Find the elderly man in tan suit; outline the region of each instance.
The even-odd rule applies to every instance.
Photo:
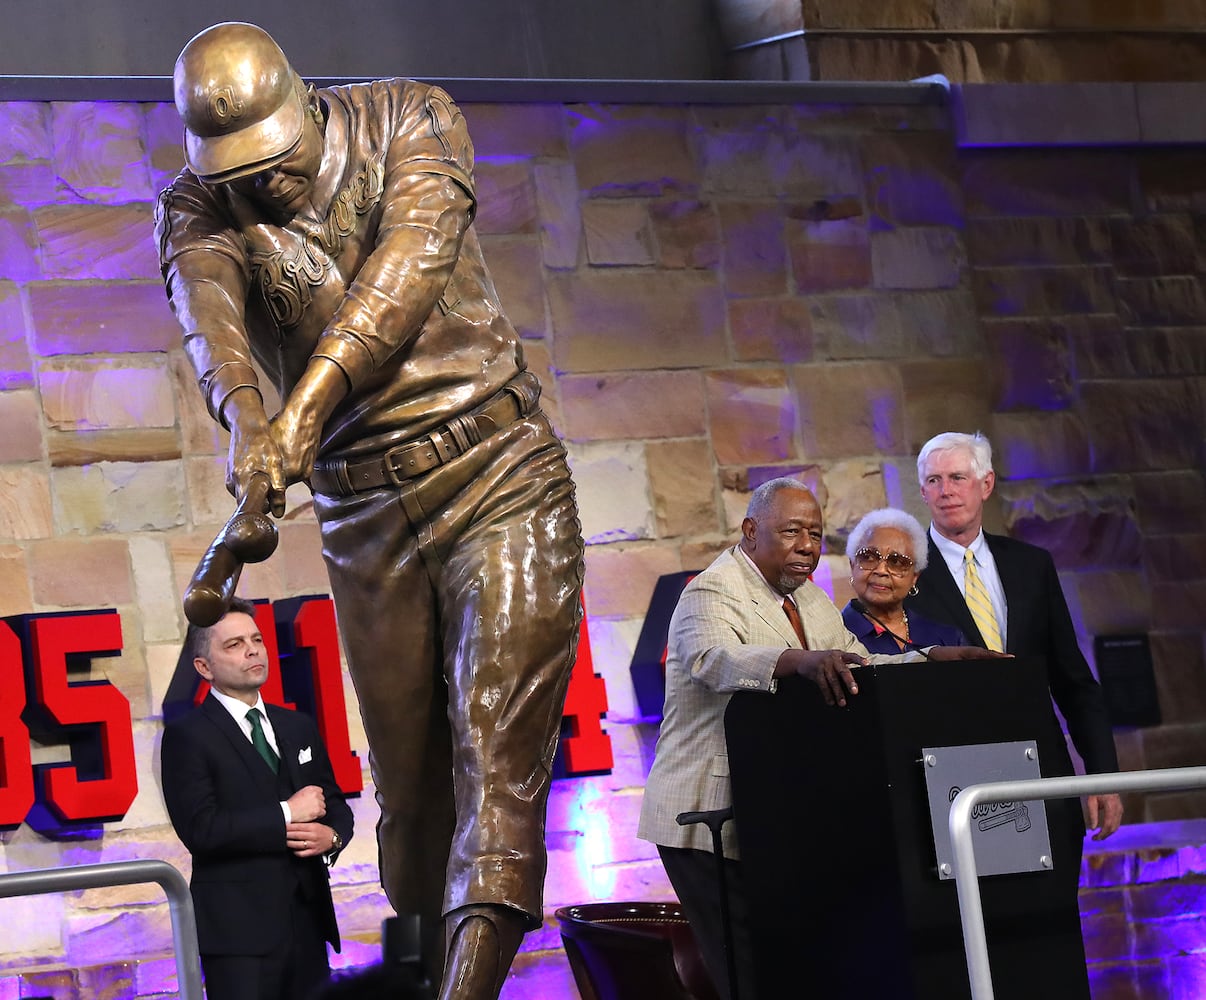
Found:
[[[819,561],[823,531],[822,512],[813,494],[796,479],[779,478],[761,485],[751,496],[738,545],[722,554],[684,589],[671,621],[668,643],[664,716],[643,800],[638,836],[655,844],[698,941],[707,967],[721,997],[728,997],[724,941],[716,866],[709,832],[703,825],[679,826],[675,819],[680,812],[720,810],[732,804],[723,716],[732,693],[739,690],[775,692],[778,678],[799,673],[818,685],[828,704],[842,706],[859,691],[851,667],[869,663],[1001,656],[972,647],[938,647],[895,655],[871,655],[846,628],[830,597],[809,579]],[[734,823],[724,829],[724,851],[739,992],[743,1000],[757,996]]]

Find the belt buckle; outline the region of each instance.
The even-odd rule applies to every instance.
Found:
[[[433,431],[425,440],[397,446],[386,451],[382,457],[382,466],[386,480],[396,488],[400,488],[405,482],[434,468],[445,463],[460,454],[454,443],[438,431]],[[406,459],[413,454],[415,458]]]

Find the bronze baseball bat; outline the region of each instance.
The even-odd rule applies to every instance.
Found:
[[[278,543],[277,528],[266,512],[270,481],[266,475],[256,474],[252,478],[234,513],[200,560],[184,594],[183,605],[186,617],[193,625],[204,628],[215,624],[228,611],[244,564],[264,561],[272,554]]]

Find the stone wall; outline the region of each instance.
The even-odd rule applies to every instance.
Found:
[[[1125,767],[1200,763],[1206,735],[1203,431],[1206,348],[1201,249],[1206,206],[1204,147],[967,148],[960,138],[1011,117],[1007,98],[959,112],[902,95],[900,103],[816,105],[804,87],[781,104],[475,103],[464,107],[477,144],[482,245],[572,458],[588,543],[586,598],[595,666],[606,678],[617,767],[610,776],[559,781],[550,800],[548,908],[595,898],[666,898],[670,892],[654,851],[633,834],[656,729],[638,714],[627,667],[658,576],[703,566],[735,537],[749,488],[773,475],[796,474],[815,488],[824,505],[830,553],[865,510],[891,502],[920,512],[913,459],[918,445],[939,429],[985,429],[998,447],[1001,488],[991,523],[1053,547],[1085,651],[1103,630],[1150,633],[1165,724],[1117,734]],[[130,813],[95,836],[53,841],[24,826],[0,834],[0,871],[155,856],[189,867],[165,819],[156,773],[159,709],[184,629],[178,599],[199,556],[232,507],[223,485],[224,437],[203,412],[158,281],[150,232],[152,197],[181,163],[175,113],[165,104],[0,103],[0,480],[0,615],[112,607],[122,614],[124,652],[92,667],[131,701],[141,791]],[[44,898],[6,917],[0,964],[8,969],[47,956],[74,966],[171,951],[165,907],[150,892],[127,888]],[[375,885],[374,807],[367,773],[355,840],[334,874],[351,963],[371,956],[385,905]],[[241,593],[271,599],[327,591],[305,489],[293,489],[279,554],[246,574]],[[1200,793],[1130,802],[1131,820],[1206,815]],[[840,555],[826,555],[817,578],[844,603],[849,572]],[[549,925],[526,943],[530,955],[558,947]],[[171,979],[163,964],[146,964],[150,995]],[[63,760],[63,746],[33,747],[36,761]],[[365,751],[349,690],[354,749]]]
[[[910,80],[937,73],[960,83],[1008,82],[1053,83],[1096,81],[1194,81],[1206,75],[1206,5],[1199,0],[1159,3],[1125,0],[1118,2],[1071,2],[1067,0],[892,0],[719,0],[718,11],[723,38],[730,51],[729,76],[739,79],[840,80]]]

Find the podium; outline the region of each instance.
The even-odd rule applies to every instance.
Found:
[[[796,997],[824,1000],[968,1000],[970,995],[955,881],[939,877],[921,749],[1030,740],[1037,743],[1042,777],[1073,773],[1050,699],[1041,660],[1012,659],[875,665],[855,669],[860,692],[843,708],[826,706],[815,685],[797,676],[781,680],[777,694],[738,692],[731,698],[725,719],[734,807],[761,1000]],[[1076,892],[1084,828],[1078,800],[1053,800],[1045,804],[1052,868],[980,878],[995,997],[999,1000],[1088,1000],[1089,993]]]

